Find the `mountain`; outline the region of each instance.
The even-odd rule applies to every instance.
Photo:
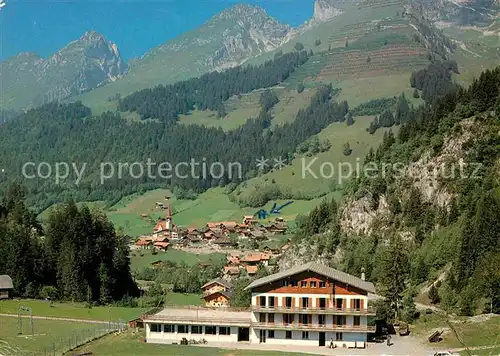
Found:
[[[117,46],[95,31],[88,31],[79,39],[70,43],[53,55],[44,59],[33,53],[22,53],[1,63],[0,70],[0,76],[3,86],[3,91],[0,104],[0,108],[24,108],[37,105],[54,100],[61,100],[73,95],[79,94],[97,87],[107,82],[116,80],[127,71],[127,64],[122,60]]]

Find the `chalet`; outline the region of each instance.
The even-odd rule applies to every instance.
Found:
[[[259,220],[255,219],[254,215],[246,215],[248,216],[244,216],[243,221],[243,225],[250,227],[256,224],[258,224],[258,221]]]
[[[272,223],[264,226],[265,230],[270,233],[277,234],[283,234],[286,232],[287,228],[285,223],[278,222],[276,223]]]
[[[11,296],[12,290],[14,289],[12,280],[10,276],[6,275],[0,275],[0,300],[3,299],[9,299]]]
[[[227,259],[229,265],[234,265],[236,266],[240,264],[240,259],[238,255],[230,255],[232,256],[228,256]]]
[[[231,284],[227,281],[223,279],[218,278],[208,282],[201,287],[203,291],[203,298],[207,307],[214,307],[229,306],[230,299],[232,294],[231,289]]]
[[[285,270],[253,281],[245,289],[251,293],[251,306],[249,311],[223,310],[205,308],[191,309],[165,309],[157,314],[145,316],[146,343],[179,343],[183,338],[190,339],[203,337],[210,343],[227,343],[230,347],[231,343],[282,345],[286,345],[292,350],[296,345],[322,348],[324,353],[331,340],[337,348],[368,348],[368,334],[376,332],[375,326],[370,324],[368,320],[376,314],[368,305],[368,293],[376,293],[373,284],[365,280],[317,263],[310,263]],[[375,349],[366,354],[376,354]]]
[[[170,242],[166,242],[158,241],[160,242],[156,242],[152,245],[156,248],[163,251],[167,251],[170,244],[168,243]]]
[[[220,247],[227,247],[231,245],[231,241],[228,237],[222,236],[224,237],[220,237],[213,241],[212,243]]]
[[[240,272],[240,268],[237,266],[225,266],[224,269],[224,274],[227,276],[238,276]]]
[[[250,234],[250,238],[251,237],[256,240],[267,240],[267,238],[264,233],[263,231],[259,230],[251,230]]]
[[[249,276],[253,276],[257,273],[258,269],[258,266],[254,266],[249,265],[245,266],[245,269],[247,273]]]
[[[152,240],[144,238],[140,238],[135,244],[138,248],[146,249],[153,245],[153,244]]]
[[[251,254],[244,257],[240,259],[240,263],[247,266],[257,266],[261,263],[267,266],[270,259],[270,255],[263,253],[258,253],[256,254]]]

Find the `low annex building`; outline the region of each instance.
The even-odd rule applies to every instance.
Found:
[[[321,264],[311,262],[253,281],[246,289],[251,291],[251,309],[244,311],[235,311],[228,308],[210,309],[206,308],[188,309],[166,309],[143,320],[146,326],[146,341],[152,343],[167,343],[180,342],[181,338],[192,339],[204,338],[209,342],[248,342],[253,344],[300,345],[304,346],[327,347],[332,342],[336,347],[357,348],[365,348],[369,333],[375,332],[375,326],[368,325],[368,317],[376,314],[368,306],[368,293],[376,293],[372,283]],[[208,289],[221,287],[213,284],[204,286]]]

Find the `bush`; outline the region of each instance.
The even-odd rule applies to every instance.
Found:
[[[298,83],[300,84],[297,84],[297,91],[298,93],[302,93],[304,91],[305,87],[302,83]]]
[[[296,51],[300,51],[299,52],[303,50],[304,49],[304,45],[302,43],[298,42],[297,42],[294,47]]]

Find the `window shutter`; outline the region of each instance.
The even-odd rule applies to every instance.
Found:
[[[351,299],[350,302],[350,307],[352,311],[354,308],[354,299]]]
[[[308,308],[311,308],[312,306],[312,298],[309,298],[308,303]]]
[[[282,297],[282,307],[286,307],[286,297]]]
[[[308,316],[308,323],[311,324],[312,324],[312,316],[310,313]]]
[[[277,308],[278,306],[278,297],[274,297],[274,307]]]
[[[320,298],[316,298],[316,303],[315,308],[317,308],[317,310],[320,306]],[[313,305],[309,306],[312,307],[312,306]]]
[[[292,308],[293,310],[296,306],[296,300],[295,299],[297,298],[293,297],[291,298],[292,300]]]
[[[360,309],[363,310],[364,308],[364,301],[362,298],[360,301]]]

